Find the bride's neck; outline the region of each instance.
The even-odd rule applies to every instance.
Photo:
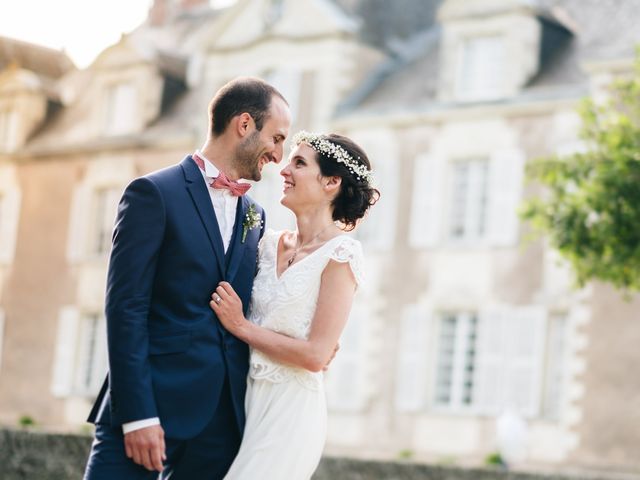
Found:
[[[334,224],[331,212],[327,208],[319,211],[300,213],[296,215],[296,220],[298,235],[298,242],[301,243],[307,242],[317,235],[321,232],[320,239],[334,230],[329,226]]]

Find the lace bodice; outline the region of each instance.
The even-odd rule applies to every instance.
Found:
[[[277,271],[277,256],[278,244],[283,232],[268,230],[263,237],[259,245],[259,270],[254,282],[249,315],[249,320],[265,328],[295,338],[306,339],[309,335],[311,324],[315,311],[321,283],[322,273],[331,259],[343,263],[348,262],[358,284],[362,282],[363,257],[360,242],[346,235],[341,235],[330,240],[313,252],[289,267],[278,278]],[[277,363],[258,351],[252,348],[251,355],[250,377],[257,379],[265,379],[275,382],[287,381],[294,378],[307,388],[318,389],[322,380],[322,373],[316,373],[303,369]]]

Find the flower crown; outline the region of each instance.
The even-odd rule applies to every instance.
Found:
[[[313,149],[330,157],[334,158],[337,162],[342,163],[348,168],[348,170],[360,180],[366,181],[369,185],[373,185],[373,174],[366,166],[360,163],[355,159],[341,146],[331,141],[321,134],[308,132],[303,130],[294,135],[293,140],[294,147],[303,142],[308,143]]]

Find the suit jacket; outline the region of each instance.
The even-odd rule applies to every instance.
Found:
[[[106,312],[109,361],[109,373],[89,417],[89,422],[116,425],[158,416],[167,437],[179,439],[193,438],[205,427],[213,416],[226,375],[229,380],[235,416],[241,432],[245,423],[244,402],[249,356],[248,346],[227,332],[209,307],[210,296],[221,280],[230,282],[242,300],[246,315],[256,269],[258,242],[264,232],[264,225],[247,231],[246,240],[242,242],[243,221],[251,203],[264,219],[264,211],[247,196],[239,197],[233,234],[226,255],[209,193],[198,167],[188,155],[181,163],[136,179],[128,185],[119,204],[107,279]]]

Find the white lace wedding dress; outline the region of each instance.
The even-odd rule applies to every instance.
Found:
[[[325,441],[327,417],[322,374],[276,362],[260,352],[252,348],[245,405],[247,417],[241,448],[224,480],[266,479],[271,480],[305,480],[311,477],[320,460]],[[359,242],[346,235],[335,237],[310,254],[288,268],[278,278],[277,271],[277,246],[282,233],[268,230],[261,241],[259,248],[259,270],[253,286],[249,320],[271,330],[294,338],[308,338],[320,288],[322,272],[330,260],[349,264],[358,284],[362,276],[362,250]]]

